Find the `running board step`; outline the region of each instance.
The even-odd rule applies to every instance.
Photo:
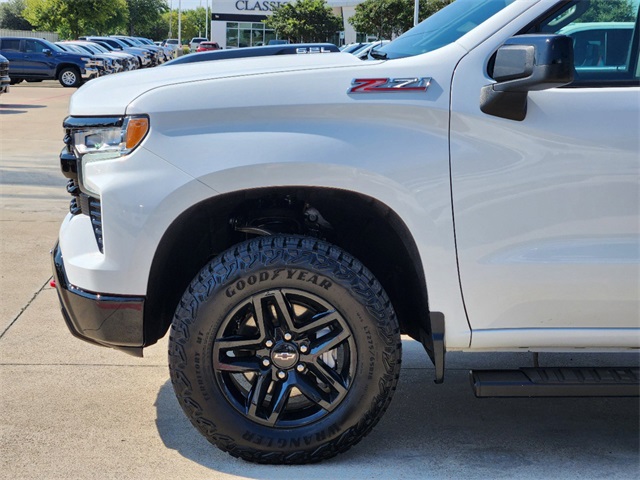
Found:
[[[568,368],[521,368],[517,370],[470,370],[470,380],[476,397],[635,397],[640,396],[640,367],[570,367]]]

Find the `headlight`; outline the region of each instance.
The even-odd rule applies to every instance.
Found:
[[[149,130],[149,119],[145,116],[128,116],[108,124],[108,122],[99,123],[101,119],[86,119],[83,126],[72,130],[74,147],[80,160],[79,171],[81,189],[99,197],[96,187],[87,175],[88,165],[104,161],[116,159],[129,154],[142,142]],[[95,120],[92,125],[91,120]]]

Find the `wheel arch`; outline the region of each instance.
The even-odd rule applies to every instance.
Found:
[[[208,260],[237,243],[251,237],[246,231],[238,231],[231,222],[244,210],[256,213],[256,205],[263,205],[266,200],[280,199],[285,203],[293,201],[298,205],[307,204],[318,210],[333,228],[326,233],[329,241],[353,255],[369,268],[385,289],[396,311],[402,331],[424,343],[424,332],[431,332],[426,282],[422,260],[415,240],[410,230],[397,212],[377,199],[352,191],[319,187],[269,187],[222,194],[202,201],[186,210],[173,221],[160,240],[151,265],[147,289],[147,302],[145,308],[145,347],[152,344],[167,333],[176,307],[189,283]],[[291,232],[288,226],[274,226],[275,234],[282,228],[287,233],[300,233],[310,235],[309,231]],[[264,206],[265,213],[273,211],[269,204]],[[355,218],[352,212],[359,212]]]
[[[59,80],[60,74],[61,71],[66,68],[72,68],[76,70],[77,70],[78,74],[81,75],[81,69],[77,64],[73,63],[60,63],[56,68],[55,80]]]

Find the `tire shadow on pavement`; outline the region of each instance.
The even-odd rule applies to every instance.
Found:
[[[637,478],[640,417],[637,398],[599,398],[475,399],[469,386],[467,370],[449,371],[445,385],[434,385],[432,369],[403,369],[397,391],[389,409],[371,433],[349,451],[320,464],[301,466],[273,466],[255,465],[232,457],[213,446],[192,427],[175,398],[171,382],[167,381],[160,389],[156,402],[158,431],[166,447],[174,450],[184,457],[214,471],[255,479],[330,478],[515,478]]]

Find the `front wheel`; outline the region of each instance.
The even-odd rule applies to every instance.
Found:
[[[64,87],[78,87],[82,82],[82,80],[78,69],[71,67],[65,67],[60,71],[59,76],[59,83]]]
[[[382,287],[362,264],[337,247],[312,238],[289,236],[260,237],[238,245],[211,261],[189,285],[174,316],[169,343],[169,360],[172,382],[181,406],[191,421],[208,440],[234,456],[260,463],[309,463],[329,458],[348,449],[368,433],[379,420],[389,404],[399,376],[401,347],[398,324],[394,312]]]

